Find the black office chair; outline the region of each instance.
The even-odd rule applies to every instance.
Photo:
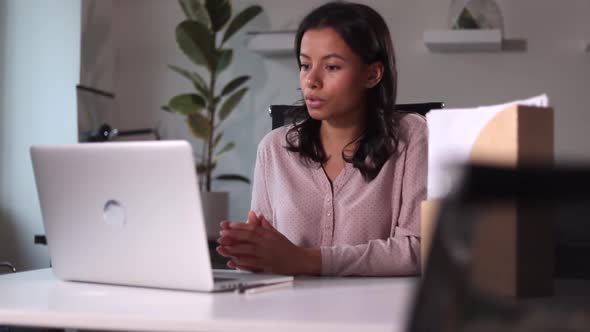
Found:
[[[0,262],[0,268],[5,268],[10,270],[10,272],[16,272],[16,270],[14,266],[11,263],[7,262]]]
[[[444,102],[430,102],[428,103],[419,103],[401,104],[397,104],[395,108],[400,112],[415,113],[425,116],[428,111],[435,109],[440,109],[444,108]],[[294,106],[288,105],[271,105],[269,109],[269,113],[272,119],[272,129],[279,128],[285,124],[289,117],[288,112]]]

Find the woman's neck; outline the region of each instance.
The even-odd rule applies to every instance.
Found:
[[[364,112],[358,112],[358,117],[344,121],[342,119],[336,120],[323,120],[320,129],[320,137],[325,150],[330,154],[332,154],[328,151],[341,151],[352,142],[360,138],[366,127],[366,118]],[[356,145],[354,144],[348,147],[356,150]]]

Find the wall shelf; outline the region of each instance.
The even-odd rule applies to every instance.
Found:
[[[253,31],[247,33],[249,37],[247,44],[247,48],[251,51],[265,55],[292,55],[293,53],[295,36],[296,31]]]
[[[492,30],[432,30],[424,31],[423,36],[425,45],[431,52],[498,52],[502,50],[502,31],[497,28]]]

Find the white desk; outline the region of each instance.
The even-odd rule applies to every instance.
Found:
[[[418,278],[297,278],[292,288],[274,290],[266,293],[247,295],[232,293],[221,293],[211,294],[58,281],[49,268],[21,273],[0,275],[0,325],[94,329],[158,331],[281,331],[340,331],[404,331]]]

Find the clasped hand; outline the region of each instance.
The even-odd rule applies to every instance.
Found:
[[[221,222],[220,238],[218,240],[219,245],[216,249],[219,254],[230,259],[227,263],[228,267],[257,272],[262,272],[291,275],[300,274],[319,274],[319,250],[302,248],[295,245],[273,227],[263,215],[258,216],[251,210],[246,223],[225,221]]]

